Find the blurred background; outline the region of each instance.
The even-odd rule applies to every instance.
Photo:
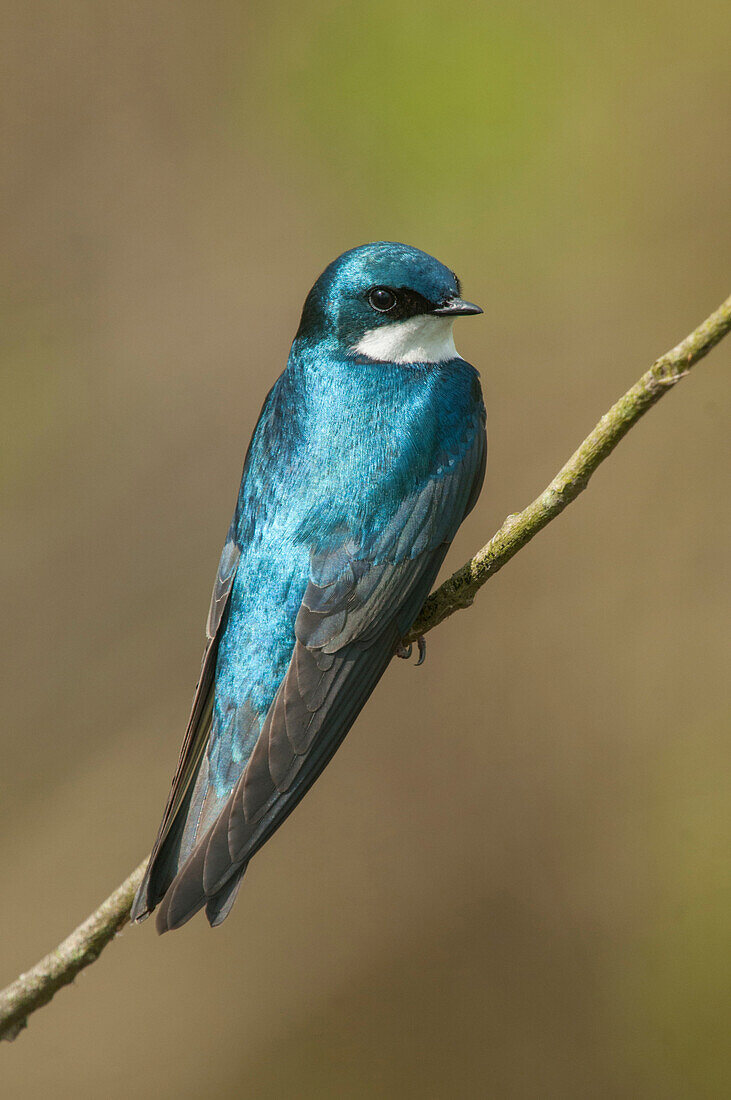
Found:
[[[243,454],[265,394],[284,364],[306,291],[329,260],[351,245],[382,238],[414,243],[453,267],[486,316],[459,326],[459,350],[480,368],[491,420],[486,489],[447,559],[453,569],[538,493],[614,399],[658,356],[709,314],[729,292],[729,15],[725,2],[388,3],[78,2],[3,5],[2,142],[2,612],[3,724],[0,984],[9,981],[62,939],[140,860],[156,833],[197,676],[210,588],[238,486]],[[719,1097],[731,1094],[729,717],[729,411],[731,344],[726,342],[628,436],[582,497],[484,589],[474,606],[431,634],[425,669],[395,662],[325,775],[251,867],[232,917],[215,933],[201,919],[159,940],[151,923],[129,930],[1,1056],[4,1097]]]

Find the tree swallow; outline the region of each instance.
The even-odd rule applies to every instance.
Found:
[[[145,876],[132,907],[133,920],[142,920],[159,905],[156,928],[162,932],[180,927],[202,907],[213,927],[228,916],[249,861],[297,805],[336,751],[420,611],[456,531],[481,492],[486,460],[485,413],[477,371],[458,355],[453,338],[454,319],[483,311],[460,297],[460,284],[453,272],[423,251],[397,243],[380,242],[351,249],[329,265],[308,294],[286,367],[266,399],[246,455],[238,499],[213,588],[201,674],[171,791]]]

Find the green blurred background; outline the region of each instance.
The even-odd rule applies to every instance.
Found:
[[[198,670],[209,591],[236,492],[244,449],[265,393],[283,365],[305,293],[328,260],[349,246],[382,237],[414,243],[455,268],[485,317],[459,326],[459,349],[481,369],[490,415],[490,461],[485,491],[448,558],[453,568],[540,490],[601,414],[647,365],[705,317],[729,291],[729,22],[726,2],[386,3],[69,2],[3,5],[2,148],[2,504],[3,726],[0,980],[9,980],[53,946],[125,876],[154,839]],[[160,940],[150,924],[128,931],[1,1056],[4,1097],[724,1097],[731,1094],[729,715],[729,344],[724,345],[634,430],[580,499],[486,588],[473,608],[435,631],[424,670],[395,662],[325,776],[251,867],[232,917],[215,933],[200,920]]]

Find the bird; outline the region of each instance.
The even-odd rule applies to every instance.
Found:
[[[424,251],[398,242],[379,241],[349,249],[328,265],[307,296],[286,366],[267,396],[246,453],[241,484],[212,592],[201,671],[183,744],[160,828],[130,915],[138,923],[157,908],[157,932],[179,928],[202,909],[214,928],[229,915],[249,862],[301,800],[337,750],[392,658],[410,653],[403,644],[430,591],[454,535],[481,492],[486,467],[486,417],[478,371],[458,355],[453,338],[454,320],[484,311],[464,298],[454,272]]]

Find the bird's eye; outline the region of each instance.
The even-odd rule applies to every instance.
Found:
[[[369,292],[368,299],[370,306],[379,312],[389,312],[396,304],[396,296],[390,289],[383,287],[375,287]]]

